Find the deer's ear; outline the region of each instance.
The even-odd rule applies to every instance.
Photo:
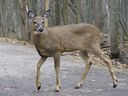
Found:
[[[33,11],[29,10],[27,14],[28,18],[31,19],[36,16],[35,15],[33,12]]]
[[[41,15],[45,18],[49,18],[47,17],[51,16],[51,10],[47,10]]]

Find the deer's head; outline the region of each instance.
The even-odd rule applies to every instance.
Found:
[[[27,15],[31,22],[33,29],[33,31],[39,32],[43,32],[44,31],[45,23],[45,18],[48,18],[50,16],[51,12],[52,11],[48,10],[46,11],[41,15],[43,16],[36,16],[32,11],[28,11],[28,14]]]

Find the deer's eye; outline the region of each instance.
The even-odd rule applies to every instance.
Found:
[[[34,22],[32,23],[36,24],[38,23]]]

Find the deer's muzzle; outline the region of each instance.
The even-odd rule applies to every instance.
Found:
[[[37,31],[39,32],[43,32],[45,30],[41,27],[39,27]]]

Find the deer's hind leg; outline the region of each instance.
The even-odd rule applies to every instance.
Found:
[[[95,49],[95,52],[97,57],[98,56],[99,58],[104,61],[104,63],[108,66],[109,72],[110,72],[113,82],[113,88],[115,88],[117,86],[117,79],[115,74],[112,68],[112,61],[104,55],[100,48]],[[96,48],[96,47],[95,47]]]
[[[86,51],[81,51],[80,53],[82,57],[85,62],[86,63],[84,72],[83,73],[80,80],[77,84],[75,88],[77,88],[77,89],[81,87],[83,84],[84,80],[85,80],[88,73],[91,67],[92,63],[90,60],[90,59]]]

